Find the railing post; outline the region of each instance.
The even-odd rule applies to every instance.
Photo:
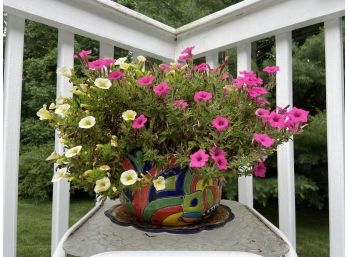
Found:
[[[295,249],[296,245],[296,228],[295,205],[295,194],[294,171],[294,156],[293,141],[292,140],[278,147],[277,154],[278,180],[278,195],[279,217],[279,229],[284,232]],[[291,32],[287,32],[276,36],[276,62],[280,69],[276,77],[276,102],[277,106],[284,107],[288,105],[292,106],[293,102],[292,97],[292,36]]]
[[[219,59],[218,61],[219,56],[219,52],[217,51],[214,51],[206,53],[205,58],[206,58],[206,62],[210,67],[211,68],[215,68],[219,63]]]
[[[5,59],[4,90],[5,103],[4,106],[4,145],[3,149],[4,153],[3,176],[3,185],[2,189],[3,193],[4,213],[2,222],[3,236],[3,256],[10,257],[16,257],[17,221],[18,187],[19,141],[20,143],[20,128],[21,106],[22,84],[23,57],[24,41],[24,28],[25,22],[24,18],[18,17],[8,13],[7,18],[6,47]]]
[[[238,178],[238,201],[250,207],[251,208],[253,208],[253,180],[252,176],[242,176]],[[246,43],[237,47],[237,72],[245,70],[250,70],[251,68],[251,43]]]
[[[65,180],[61,180],[61,181],[53,183],[53,192],[52,215],[52,226],[51,249],[52,254],[53,254],[58,244],[60,239],[68,229],[69,220],[70,184]],[[64,31],[60,29],[58,31],[58,45],[57,68],[65,66],[68,68],[72,68],[74,63],[74,34],[70,32]],[[68,79],[62,76],[57,75],[57,97],[62,96],[71,96],[69,89],[71,86]],[[60,154],[64,152],[63,144],[60,143],[59,138],[56,131],[55,140],[55,151]]]
[[[326,96],[327,118],[327,134],[328,156],[328,171],[329,193],[329,212],[330,234],[330,256],[345,256],[345,239],[344,235],[345,221],[345,200],[344,196],[345,188],[344,181],[345,179],[344,168],[344,86],[343,51],[341,18],[336,19],[325,22],[325,52],[326,74]]]
[[[102,42],[100,42],[99,55],[100,58],[114,58],[114,46],[110,44]]]

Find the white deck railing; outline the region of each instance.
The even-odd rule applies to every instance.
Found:
[[[218,52],[233,47],[237,47],[237,70],[251,69],[251,42],[265,37],[276,36],[276,63],[283,69],[277,75],[277,104],[282,106],[292,104],[292,30],[321,22],[325,22],[325,44],[328,140],[330,231],[330,257],[344,256],[344,149],[344,94],[342,30],[341,18],[344,14],[344,0],[246,0],[177,29],[170,27],[108,0],[4,0],[4,11],[8,13],[4,81],[5,88],[4,129],[4,213],[3,228],[6,233],[4,240],[4,256],[12,257],[16,255],[17,208],[19,139],[24,35],[24,20],[29,19],[58,28],[58,66],[73,66],[73,52],[74,34],[79,34],[100,41],[100,56],[113,56],[114,46],[126,49],[165,61],[172,61],[185,46],[195,45],[196,57],[205,56],[208,63],[214,66],[218,61]],[[288,143],[278,149],[279,227],[295,247],[296,238],[293,143]],[[69,186],[65,181],[54,184],[52,224],[52,251],[56,248],[59,240],[68,227],[69,203]],[[239,201],[253,207],[252,177],[239,178],[238,185]],[[69,82],[60,76],[57,80],[57,95],[68,95]],[[56,150],[60,151],[61,147],[56,138]]]

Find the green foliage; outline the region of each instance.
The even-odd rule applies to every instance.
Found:
[[[298,176],[295,176],[295,188],[296,204],[303,204],[321,209],[323,208],[323,202],[320,198],[318,192],[319,188],[315,182],[308,178],[299,174]],[[254,201],[261,206],[265,207],[270,201],[278,199],[278,183],[277,178],[272,177],[267,179],[253,178],[253,187]],[[224,194],[227,199],[236,200],[238,191],[237,184],[237,180],[233,180],[223,187]]]
[[[51,180],[53,172],[53,165],[48,162],[44,161],[47,157],[53,151],[54,147],[53,143],[49,143],[39,146],[32,146],[25,152],[20,155],[19,168],[19,196],[23,198],[34,198],[38,200],[42,200],[49,199],[51,195],[52,191],[52,185]]]
[[[30,118],[23,120],[21,123],[21,133],[20,137],[21,143],[21,152],[26,151],[26,149],[32,147],[33,145],[38,146],[46,144],[48,142],[53,142],[54,140],[54,129],[46,124],[42,122],[39,122],[37,119]]]

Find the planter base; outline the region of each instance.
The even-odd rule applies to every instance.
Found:
[[[130,216],[123,207],[120,204],[112,206],[112,207],[103,213],[113,222],[119,225],[124,226],[132,226],[140,230],[153,233],[164,232],[179,234],[190,234],[197,233],[203,230],[211,230],[223,226],[234,218],[234,214],[231,212],[230,208],[224,205],[220,204],[216,211],[208,218],[204,219],[198,223],[186,225],[187,226],[159,226],[138,222],[134,217]]]

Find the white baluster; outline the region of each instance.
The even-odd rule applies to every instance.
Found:
[[[327,134],[328,156],[328,170],[329,192],[329,212],[330,234],[330,257],[345,256],[345,240],[344,236],[345,216],[345,204],[344,195],[345,189],[344,180],[345,176],[344,167],[344,83],[343,75],[344,73],[343,64],[343,56],[342,29],[341,18],[336,19],[325,22],[325,45],[326,79],[326,95],[327,117]]]
[[[24,26],[25,22],[23,18],[8,14],[7,19],[6,46],[5,60],[4,89],[5,102],[4,105],[4,145],[3,149],[4,153],[3,176],[2,182],[4,187],[2,187],[4,206],[4,212],[2,224],[3,234],[3,256],[10,257],[16,257],[17,221],[18,185],[19,142],[20,138],[21,97],[22,91],[22,77],[23,59],[24,37]]]
[[[100,42],[99,57],[102,58],[114,58],[114,46],[110,44],[102,42]]]
[[[219,52],[217,51],[214,51],[206,53],[205,58],[206,58],[206,62],[210,67],[211,68],[215,68],[219,63],[218,56],[219,58]]]
[[[238,201],[252,208],[253,206],[253,181],[252,176],[242,176],[238,178]],[[237,71],[250,70],[251,68],[251,43],[247,43],[237,47]]]
[[[69,213],[70,191],[69,193],[70,185],[66,180],[62,180],[53,184],[53,192],[52,215],[52,226],[51,249],[52,255],[58,244],[60,239],[68,229],[69,221]],[[58,46],[57,67],[59,68],[65,66],[68,68],[72,68],[74,63],[73,54],[74,56],[74,35],[73,33],[61,30],[58,30]],[[57,97],[62,96],[71,96],[69,90],[71,86],[68,79],[62,76],[57,75]],[[56,132],[55,141],[55,151],[60,154],[62,154],[64,150],[63,147]]]
[[[295,195],[294,172],[294,155],[293,142],[292,140],[278,147],[277,157],[278,177],[278,194],[279,216],[279,229],[284,232],[295,249],[296,245],[296,228],[295,205]],[[280,69],[276,77],[276,100],[277,106],[284,107],[288,105],[292,106],[292,39],[291,32],[287,32],[276,36],[276,62]]]

